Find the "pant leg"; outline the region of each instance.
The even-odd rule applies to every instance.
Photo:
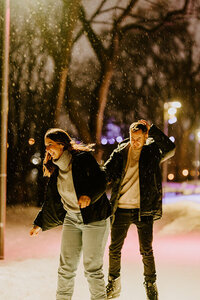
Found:
[[[114,278],[120,277],[121,261],[121,250],[124,243],[125,238],[126,238],[129,227],[131,223],[130,220],[131,215],[128,210],[124,209],[120,209],[118,208],[115,214],[115,219],[113,224],[111,228],[111,243],[109,247],[109,276],[111,276]]]
[[[139,238],[140,249],[140,253],[142,256],[142,258],[144,266],[144,277],[145,281],[149,281],[154,282],[156,279],[156,275],[155,264],[152,246],[153,238],[153,217],[149,216],[151,217],[142,217],[141,222],[136,222],[137,229]]]
[[[58,270],[58,280],[57,287],[56,300],[71,300],[74,288],[74,281],[82,247],[82,233],[78,225],[82,220],[78,218],[79,214],[73,214],[67,213],[64,222],[63,227],[61,247],[60,260],[60,264]]]
[[[104,252],[109,232],[109,219],[95,222],[93,222],[87,225],[83,225],[82,231],[83,233],[82,242],[83,240],[83,260],[85,272],[85,275],[87,279],[91,296],[91,300],[102,300],[107,299],[106,295],[106,291],[104,279],[103,268],[103,260]]]

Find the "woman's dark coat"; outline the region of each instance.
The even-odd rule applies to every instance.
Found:
[[[88,195],[91,199],[91,204],[85,208],[80,209],[82,216],[84,224],[87,224],[95,221],[99,221],[105,219],[109,217],[111,213],[111,209],[110,204],[105,193],[106,185],[105,175],[94,158],[91,153],[87,152],[75,152],[75,150],[72,154],[72,174],[75,191],[78,199],[82,195]],[[57,185],[57,179],[59,170],[57,166],[54,172],[51,176],[46,187],[45,200],[41,210],[35,219],[34,224],[42,228],[43,231],[47,230],[59,225],[63,224],[64,218],[66,214],[66,211],[63,207],[60,196],[58,192]]]

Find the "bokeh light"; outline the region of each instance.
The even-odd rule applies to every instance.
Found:
[[[29,138],[28,142],[30,146],[31,145],[34,145],[35,143],[35,139],[33,138]]]
[[[182,172],[183,177],[184,176],[188,176],[189,173],[188,169],[184,169]]]
[[[174,177],[175,177],[173,173],[169,173],[171,174],[168,174],[168,178],[170,181],[174,179]]]
[[[119,143],[123,141],[121,140],[123,140],[121,136],[118,136],[116,139],[116,141]]]
[[[171,118],[168,120],[169,125],[170,124],[173,124],[177,122],[177,118],[175,116]]]
[[[168,109],[168,113],[171,117],[173,115],[174,116],[176,114],[177,110],[176,108],[172,107]]]

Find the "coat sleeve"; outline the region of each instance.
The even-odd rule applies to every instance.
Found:
[[[66,212],[63,208],[62,201],[61,203],[59,192],[58,194],[57,187],[57,178],[54,173],[46,185],[45,190],[45,199],[41,209],[36,217],[34,221],[34,225],[41,227],[43,231],[53,228],[57,226],[62,225]]]
[[[102,196],[106,189],[106,182],[105,173],[100,167],[93,155],[89,153],[85,153],[85,155],[83,155],[81,160],[79,160],[79,168],[81,175],[79,174],[81,181],[76,182],[74,179],[75,189],[75,190],[79,192],[77,196],[79,197],[82,195],[86,195],[90,197],[91,199],[91,204],[95,203],[98,199]]]
[[[160,154],[160,158],[161,162],[162,162],[168,159],[174,155],[175,153],[175,145],[169,138],[169,137],[164,134],[159,128],[154,125],[152,125],[149,131],[149,137],[153,139],[158,147],[159,149]]]
[[[105,163],[103,167],[103,169],[106,175],[106,179],[108,183],[114,181],[116,176],[118,175],[117,168],[118,170],[119,160],[117,159],[120,159],[119,156],[118,152],[115,150],[114,150],[107,161]]]

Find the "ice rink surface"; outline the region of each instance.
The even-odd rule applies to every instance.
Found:
[[[62,227],[45,232],[34,238],[29,237],[28,233],[33,219],[38,210],[37,208],[12,207],[8,209],[7,218],[5,249],[5,260],[0,261],[0,300],[55,300],[55,296],[59,255],[61,232]],[[157,282],[159,293],[159,300],[200,300],[200,293],[199,289],[200,279],[200,205],[193,202],[181,202],[173,204],[165,205],[163,218],[155,223],[154,236],[154,249],[157,271]],[[121,296],[117,299],[124,300],[146,300],[143,284],[143,268],[139,250],[137,234],[134,224],[130,229],[122,252],[122,268],[121,272],[122,284],[122,291]],[[82,262],[81,260],[77,273],[75,284],[75,289],[73,300],[90,300],[87,282],[84,276]],[[104,273],[107,281],[108,251],[109,239],[108,241],[105,253]]]

